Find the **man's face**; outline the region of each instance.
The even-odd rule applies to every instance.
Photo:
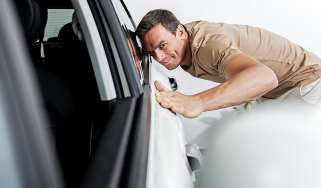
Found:
[[[176,31],[175,35],[169,31],[160,24],[159,24],[150,29],[146,34],[144,38],[144,45],[145,49],[149,54],[153,56],[153,58],[168,69],[172,70],[178,67],[183,58],[185,54],[185,47],[184,43],[186,39],[186,35],[185,31],[182,26],[179,26]]]

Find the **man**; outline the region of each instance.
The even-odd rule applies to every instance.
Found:
[[[162,106],[190,118],[199,116],[202,112],[236,105],[262,97],[270,99],[285,98],[292,92],[300,94],[296,99],[315,104],[319,102],[321,87],[320,81],[321,73],[321,61],[317,56],[284,38],[278,35],[260,28],[242,25],[236,25],[220,23],[211,23],[204,21],[197,21],[182,25],[169,10],[156,9],[149,12],[142,19],[137,28],[136,33],[143,43],[144,52],[153,56],[157,61],[170,70],[174,69],[179,66],[194,76],[216,82],[223,83],[218,86],[191,96],[184,95],[178,92],[171,91],[164,87],[160,82],[156,81],[155,86],[158,91],[156,99]],[[314,95],[305,98],[310,92]]]

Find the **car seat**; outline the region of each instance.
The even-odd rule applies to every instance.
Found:
[[[94,76],[91,69],[89,57],[86,47],[71,33],[69,37],[61,30],[59,40],[54,42],[43,42],[43,38],[48,15],[47,8],[36,0],[15,0],[22,27],[24,31],[32,59],[34,68],[37,75],[42,96],[43,107],[47,113],[50,125],[50,129],[56,142],[57,152],[67,184],[67,185],[72,186],[76,184],[86,166],[89,159],[90,145],[90,132],[91,118],[94,111],[94,106],[99,98]],[[75,40],[72,42],[66,42],[73,36]]]

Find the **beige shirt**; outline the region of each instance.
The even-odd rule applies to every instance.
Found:
[[[182,65],[182,68],[194,76],[208,80],[221,83],[226,81],[224,70],[233,55],[243,53],[248,55],[272,69],[278,78],[279,86],[263,96],[267,98],[276,98],[284,94],[294,88],[299,86],[308,84],[321,77],[321,61],[317,56],[298,45],[276,34],[260,28],[243,25],[228,24],[220,23],[211,23],[204,21],[196,21],[185,25],[190,35],[190,41],[192,56],[192,61],[191,65],[187,66]]]

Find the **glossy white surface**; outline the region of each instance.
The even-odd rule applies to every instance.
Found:
[[[222,116],[227,112],[231,111],[233,108],[227,108],[223,109],[217,110],[212,111],[204,112],[198,117],[193,119],[187,118],[180,116],[182,122],[186,137],[188,143],[197,144],[202,148],[206,148],[210,138],[209,131],[212,127],[216,125],[218,121],[221,121]],[[179,67],[178,68],[170,72],[171,76],[176,78],[178,87],[178,91],[184,94],[188,95],[192,95],[205,90],[209,89],[218,85],[218,83],[197,78],[192,76]]]
[[[310,188],[321,187],[321,152],[320,148],[321,142],[321,123],[320,108],[314,108],[308,107],[304,108],[292,105],[284,106],[278,105],[278,109],[273,105],[258,109],[250,113],[246,113],[230,122],[226,122],[221,126],[213,130],[213,136],[211,150],[207,165],[208,168],[205,174],[207,184],[204,188],[212,187],[221,188]]]
[[[151,83],[152,93],[152,125],[150,133],[150,137],[149,160],[148,165],[147,188],[189,188],[193,187],[192,178],[189,169],[189,165],[186,156],[185,146],[186,142],[182,125],[180,119],[174,114],[168,110],[160,107],[155,98],[155,89],[153,83],[155,80],[159,80],[165,85],[169,87],[168,75],[166,71],[160,67],[154,61],[150,66]]]

